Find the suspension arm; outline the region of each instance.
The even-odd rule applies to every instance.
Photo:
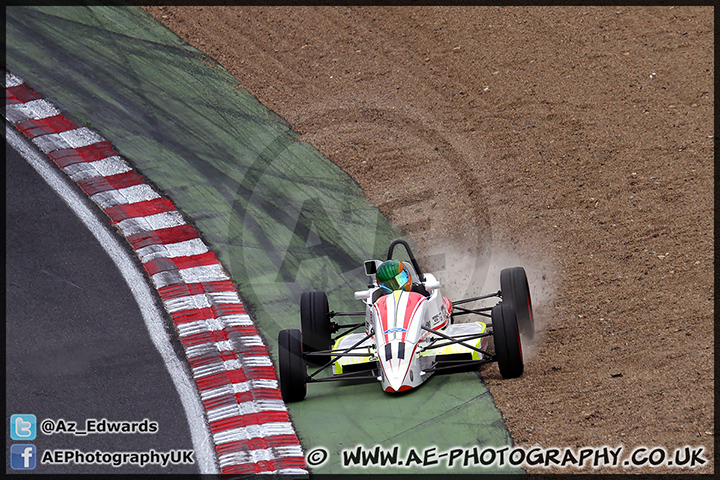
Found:
[[[424,326],[422,328],[427,331],[431,333],[439,336],[445,339],[450,341],[450,344],[458,344],[475,351],[480,353],[484,355],[488,355],[488,353],[480,349],[473,346],[467,344],[462,341],[453,338],[441,332],[433,330]]]
[[[453,306],[468,303],[475,301],[481,300],[494,297],[501,297],[501,291],[499,291],[494,293],[472,298],[460,300],[453,302],[452,303]]]
[[[362,343],[373,336],[372,332],[366,335],[352,346],[346,349],[338,355],[332,357],[330,361],[329,361],[318,369],[318,370],[308,377],[310,379],[314,378],[320,372],[334,363],[345,354],[359,346]]]

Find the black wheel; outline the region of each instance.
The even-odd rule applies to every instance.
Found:
[[[278,337],[279,351],[279,378],[281,394],[284,401],[289,402],[299,401],[305,398],[306,394],[306,364],[303,357],[302,338],[302,333],[297,329],[280,330]]]
[[[501,270],[500,276],[500,286],[503,302],[513,307],[516,313],[518,323],[521,334],[529,340],[533,340],[535,329],[531,298],[526,273],[523,267],[514,267]]]
[[[300,303],[301,317],[301,326],[302,330],[304,347],[306,352],[314,352],[332,349],[331,340],[331,327],[328,301],[326,293],[321,291],[315,292],[306,292],[302,294]],[[331,357],[323,355],[321,356],[307,356],[308,362],[320,367],[330,361]]]
[[[492,308],[491,313],[495,351],[501,376],[506,379],[518,377],[522,375],[524,367],[523,363],[522,350],[516,315],[514,309],[505,303],[501,303]]]

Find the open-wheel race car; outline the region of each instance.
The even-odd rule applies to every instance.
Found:
[[[501,376],[507,379],[521,376],[523,372],[521,337],[532,339],[534,332],[532,305],[526,273],[522,267],[506,268],[500,272],[500,291],[476,297],[452,301],[442,296],[439,281],[430,273],[422,273],[407,241],[395,240],[389,247],[387,260],[369,260],[364,263],[365,272],[371,279],[367,290],[355,292],[355,298],[365,304],[365,311],[339,313],[330,311],[326,293],[315,291],[302,294],[300,303],[301,329],[287,329],[279,332],[279,377],[282,396],[286,403],[305,399],[308,383],[334,381],[379,380],[384,391],[392,393],[409,390],[420,385],[436,372],[469,369],[485,363],[497,362]],[[500,300],[495,306],[470,308],[466,305],[497,296]],[[404,262],[392,258],[397,245],[404,246],[410,261]],[[338,325],[333,318],[364,316],[364,322]],[[455,322],[459,317],[469,315],[482,317],[484,321]],[[308,375],[308,364],[318,368]],[[331,374],[320,375],[331,368]]]

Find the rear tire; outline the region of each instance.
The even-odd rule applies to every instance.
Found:
[[[314,292],[306,292],[302,294],[300,302],[301,318],[301,326],[305,351],[309,353],[319,351],[329,350],[332,348],[331,329],[328,300],[325,292],[319,291]],[[331,356],[308,356],[308,362],[317,366],[322,366],[331,360]]]
[[[509,305],[501,303],[492,308],[491,313],[495,350],[498,366],[501,376],[506,379],[515,378],[521,376],[524,369],[521,344],[517,319],[514,309]]]
[[[292,402],[299,401],[305,398],[307,389],[306,380],[306,365],[303,355],[302,333],[297,329],[280,330],[278,337],[279,351],[279,374],[280,388],[282,397],[285,402]]]
[[[503,302],[513,307],[516,313],[520,333],[529,340],[533,339],[535,331],[532,303],[526,273],[523,267],[514,267],[501,270],[500,276],[500,286]]]

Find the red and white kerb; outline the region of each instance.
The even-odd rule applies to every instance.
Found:
[[[111,222],[132,246],[161,298],[176,327],[203,403],[222,474],[287,473],[307,473],[303,452],[279,390],[276,374],[267,349],[239,298],[233,283],[216,257],[203,241],[194,227],[186,222],[171,200],[156,192],[134,168],[114,150],[110,143],[93,130],[79,126],[16,76],[6,72],[6,118],[61,169],[107,214]]]

